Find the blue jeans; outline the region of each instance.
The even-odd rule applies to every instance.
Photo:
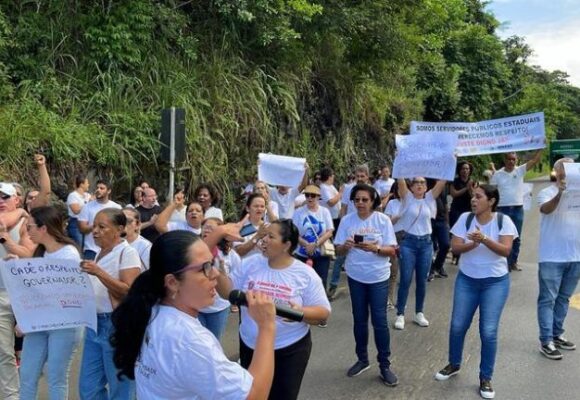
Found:
[[[329,286],[330,288],[334,287],[335,288],[337,287],[340,281],[341,270],[343,265],[344,265],[346,258],[346,256],[336,256],[335,260],[334,261],[331,279]]]
[[[68,400],[68,382],[70,366],[82,332],[80,328],[63,329],[29,333],[25,334],[20,369],[20,400],[35,400],[37,396],[38,382],[40,378],[44,364],[47,363],[48,399],[53,400]]]
[[[369,361],[367,348],[369,331],[368,327],[369,309],[374,332],[375,343],[378,353],[377,357],[380,367],[389,367],[390,363],[389,359],[390,355],[390,336],[387,321],[387,306],[388,280],[371,284],[362,283],[348,277],[354,324],[353,328],[356,345],[356,354],[359,360],[366,363]]]
[[[520,249],[521,241],[522,229],[524,217],[524,213],[523,206],[503,206],[501,207],[497,207],[497,211],[498,211],[506,215],[511,219],[515,226],[517,230],[518,234],[518,238],[514,239],[512,247],[510,254],[507,259],[509,267],[517,263]]]
[[[97,317],[98,332],[96,334],[92,329],[86,328],[85,332],[84,349],[81,363],[79,379],[79,394],[81,400],[127,400],[135,398],[135,383],[124,376],[120,381],[117,377],[118,371],[113,362],[113,356],[114,350],[110,344],[109,340],[114,328],[111,321],[110,314],[98,314]]]
[[[72,239],[82,248],[83,242],[83,235],[80,231],[78,223],[78,219],[76,218],[69,217],[68,222],[67,228],[67,232],[68,236]]]
[[[540,340],[542,344],[552,341],[554,337],[558,337],[564,333],[563,325],[567,314],[569,303],[569,299],[574,292],[580,278],[580,262],[541,262],[539,265],[539,292],[537,308],[540,336]]]
[[[437,254],[432,267],[433,270],[437,271],[441,270],[443,266],[448,252],[450,247],[449,230],[449,226],[446,221],[436,220],[432,220],[432,239],[437,248]]]
[[[221,311],[210,313],[199,312],[198,317],[199,322],[212,333],[220,341],[226,327],[230,311],[229,307]]]
[[[461,365],[465,336],[471,324],[475,312],[479,306],[479,328],[481,343],[480,379],[491,380],[493,373],[497,349],[497,341],[499,321],[509,294],[510,283],[509,274],[497,277],[478,279],[470,278],[459,271],[455,284],[453,303],[453,308],[450,326],[449,347],[449,364],[456,366]]]
[[[418,236],[407,233],[404,238],[400,247],[399,272],[400,278],[397,303],[397,315],[404,315],[406,304],[414,271],[416,275],[416,297],[415,312],[423,312],[424,302],[426,294],[426,285],[432,259],[433,249],[431,235]]]

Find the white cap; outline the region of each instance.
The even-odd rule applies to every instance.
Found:
[[[1,182],[0,185],[0,192],[1,192],[7,195],[14,196],[16,195],[16,191],[15,187],[11,184],[9,183]]]

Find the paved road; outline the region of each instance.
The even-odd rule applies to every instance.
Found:
[[[378,367],[375,362],[370,370],[355,378],[345,377],[346,370],[355,360],[350,302],[344,284],[342,293],[333,304],[333,313],[327,329],[313,328],[313,351],[300,394],[301,399],[450,399],[478,399],[478,372],[480,344],[477,328],[477,314],[465,343],[464,360],[461,373],[447,382],[436,382],[433,378],[434,373],[447,364],[448,332],[453,284],[457,267],[446,265],[451,277],[444,279],[437,279],[429,284],[425,312],[432,325],[427,329],[410,323],[411,313],[404,331],[391,330],[392,368],[399,375],[400,385],[394,388],[385,387],[378,378]],[[511,293],[501,323],[498,355],[493,382],[497,399],[519,400],[580,399],[580,350],[565,353],[565,358],[560,361],[547,360],[538,351],[538,332],[536,315],[537,281],[537,246],[539,226],[538,210],[534,207],[526,216],[521,261],[525,271],[512,273]],[[566,324],[567,337],[580,343],[580,292],[575,299],[578,309],[570,309]],[[237,315],[232,315],[223,343],[225,350],[233,359],[237,358]],[[71,386],[71,399],[77,399],[78,355],[72,367]],[[408,310],[414,309],[414,289],[409,298]],[[546,186],[547,182],[537,182],[534,191]],[[376,355],[373,344],[369,349],[370,358]],[[48,399],[44,387],[39,398]],[[392,325],[394,315],[388,315]]]

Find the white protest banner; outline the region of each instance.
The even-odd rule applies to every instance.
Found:
[[[463,122],[446,122],[442,123],[411,121],[410,134],[429,133],[457,133],[459,138],[457,149],[457,156],[468,156],[540,149],[546,147],[544,117],[544,112],[535,113],[473,123]]]
[[[305,171],[306,159],[279,155],[260,153],[259,155],[258,176],[259,180],[263,181],[272,186],[286,186],[295,188],[299,186],[303,179]]]
[[[393,167],[393,172],[392,176],[395,178],[410,178],[419,176],[437,179],[453,180],[456,168],[456,158],[454,154],[458,139],[456,134],[450,133],[437,135],[427,134],[405,135],[396,135],[396,143],[397,151]]]
[[[79,263],[72,260],[63,260],[44,258],[34,258],[0,261],[0,268],[16,319],[20,328],[24,333],[86,326],[96,331],[97,327],[95,295],[88,275],[81,271]]]
[[[580,191],[580,163],[567,163],[563,163],[566,177],[565,179],[566,181],[566,190],[573,191]]]
[[[565,190],[562,195],[559,206],[560,209],[566,212],[580,212],[580,191],[573,191]]]

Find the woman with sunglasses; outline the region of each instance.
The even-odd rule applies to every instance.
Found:
[[[176,230],[186,230],[201,236],[202,230],[202,225],[204,218],[204,213],[202,205],[199,202],[195,201],[190,202],[186,211],[186,221],[170,221],[171,218],[175,210],[181,207],[185,204],[185,196],[183,192],[177,192],[174,197],[174,201],[167,205],[167,206],[159,215],[155,223],[155,227],[159,233],[163,233]]]
[[[312,266],[321,279],[324,287],[326,288],[327,279],[330,262],[330,256],[322,255],[321,248],[325,242],[332,237],[334,228],[330,212],[319,204],[321,191],[316,185],[308,185],[303,192],[306,198],[306,206],[296,210],[292,219],[300,234],[299,245],[295,253],[297,258],[305,263],[308,258],[312,260]]]
[[[263,221],[266,214],[266,200],[262,194],[258,193],[252,193],[247,199],[245,207],[245,214],[242,219],[247,221],[240,231],[244,240],[241,242],[234,243],[234,247],[237,253],[244,259],[257,254],[261,254],[260,243],[261,239],[267,235],[269,225]]]
[[[302,311],[304,315],[302,322],[295,322],[276,317],[277,332],[275,340],[275,365],[274,378],[269,396],[273,400],[295,400],[298,396],[302,380],[310,355],[312,344],[309,325],[317,325],[327,320],[330,314],[330,306],[319,276],[307,265],[295,259],[292,255],[298,243],[298,231],[291,220],[278,220],[271,223],[263,240],[264,255],[258,255],[242,260],[242,267],[236,270],[229,276],[222,273],[218,279],[218,289],[221,296],[227,299],[230,292],[235,289],[246,291],[251,290],[265,293],[272,297],[277,304],[285,305]],[[259,330],[256,323],[250,318],[246,307],[241,307],[240,342],[240,360],[243,367],[248,368],[253,356],[257,351]]]
[[[433,247],[431,236],[432,232],[431,218],[435,218],[437,210],[435,198],[439,197],[447,182],[439,179],[432,189],[427,192],[427,180],[423,177],[414,177],[409,188],[405,179],[399,178],[397,181],[399,194],[402,204],[400,223],[405,232],[404,237],[400,245],[399,269],[400,279],[397,302],[397,316],[394,327],[400,330],[404,329],[405,324],[404,313],[413,275],[415,272],[416,290],[415,313],[413,321],[421,327],[429,327],[429,322],[425,317],[423,312],[427,281],[432,261]]]
[[[375,210],[380,207],[381,199],[376,190],[370,185],[361,183],[352,188],[349,200],[355,205],[356,212],[348,214],[342,219],[335,239],[336,251],[338,255],[346,256],[345,266],[350,292],[354,323],[353,329],[356,345],[357,362],[347,372],[347,376],[355,377],[370,368],[368,353],[368,327],[369,309],[374,332],[375,343],[377,348],[380,378],[385,385],[394,386],[398,384],[398,378],[390,369],[390,337],[387,320],[388,283],[390,275],[390,265],[389,258],[395,255],[396,240],[391,222],[387,216]]]
[[[66,328],[53,330],[32,332],[25,334],[20,369],[20,399],[37,399],[38,385],[44,365],[47,364],[48,397],[52,400],[68,400],[68,382],[70,367],[74,353],[80,340],[81,328]],[[67,236],[64,230],[65,222],[65,214],[54,207],[43,206],[32,209],[26,227],[30,238],[37,246],[32,257],[40,257],[57,260],[72,260],[78,264],[81,260],[79,252],[74,241]]]
[[[209,306],[214,302],[216,281],[219,274],[212,264],[213,256],[208,246],[199,236],[187,231],[173,231],[162,235],[154,242],[151,252],[151,268],[139,276],[123,302],[113,314],[115,333],[112,339],[115,349],[115,362],[122,374],[136,381],[137,397],[141,400],[172,399],[246,399],[266,399],[271,386],[274,364],[275,310],[271,299],[262,293],[249,291],[247,295],[248,307],[247,318],[252,320],[257,328],[256,350],[247,371],[235,362],[228,360],[219,342],[212,333],[202,326],[198,320],[199,310]],[[212,248],[225,236],[221,225],[213,230],[213,237],[205,239]]]
[[[114,330],[111,320],[111,313],[126,294],[133,282],[141,272],[141,262],[137,253],[126,241],[122,239],[127,223],[125,214],[121,210],[112,208],[105,208],[96,214],[92,230],[95,243],[101,248],[94,261],[85,259],[81,264],[81,269],[89,274],[95,294],[97,309],[97,333],[91,329],[85,329],[84,347],[79,378],[79,394],[81,399],[99,399],[103,398],[120,399],[132,399],[134,395],[134,384],[125,378],[117,377],[118,372],[113,362],[113,349],[109,343],[109,339]]]

